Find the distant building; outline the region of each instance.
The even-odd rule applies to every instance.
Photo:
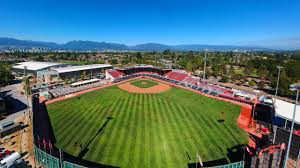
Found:
[[[36,76],[38,71],[49,70],[51,68],[56,68],[60,67],[67,66],[67,64],[60,63],[46,62],[29,61],[27,61],[29,62],[24,62],[18,63],[12,67],[13,72],[20,75],[29,75]]]
[[[105,75],[105,71],[108,69],[112,69],[112,65],[108,64],[102,64],[80,65],[72,65],[60,63],[48,62],[43,62],[29,61],[27,62],[23,62],[16,64],[18,65],[13,66],[13,72],[20,75],[30,75],[36,77],[38,83],[41,82],[46,82],[46,83],[55,81],[60,80],[66,80],[70,79],[77,80],[83,77],[84,76],[94,76]]]
[[[82,75],[89,76],[97,76],[101,74],[105,75],[106,70],[114,68],[109,64],[92,64],[90,65],[85,65],[69,66],[58,68],[53,68],[52,70],[57,72],[57,73],[59,76],[59,78],[64,80],[67,79],[72,79],[77,78],[75,79],[81,78]]]

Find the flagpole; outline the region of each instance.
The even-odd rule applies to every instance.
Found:
[[[197,168],[198,164],[197,163],[198,157],[198,153],[197,151],[196,162],[196,168]]]
[[[62,158],[63,160],[62,156],[62,152],[60,148],[59,151],[59,155],[60,159],[59,157],[60,161],[60,168],[63,168],[63,162]]]
[[[52,145],[50,139],[49,140],[49,151],[51,156],[52,156],[51,153],[52,149]]]

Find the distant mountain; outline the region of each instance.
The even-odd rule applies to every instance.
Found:
[[[98,51],[109,50],[117,50],[121,51],[128,50],[130,49],[125,45],[124,44],[112,43],[98,42],[88,41],[70,41],[70,42],[63,44],[62,47],[63,49],[74,50],[81,50],[79,51],[86,50]]]
[[[30,41],[32,40],[20,40],[12,38],[0,38],[0,48],[6,48],[4,47],[11,48],[30,48],[34,47],[41,48],[53,48],[58,47],[56,43],[50,42]]]
[[[12,38],[0,38],[0,49],[9,49],[18,48],[22,49],[33,48],[46,48],[50,50],[55,50],[62,49],[60,50],[83,51],[103,51],[107,50],[116,51],[162,51],[166,50],[187,51],[202,51],[206,49],[210,50],[221,51],[247,50],[258,51],[268,50],[269,49],[258,47],[236,46],[214,45],[201,45],[197,44],[185,45],[167,45],[156,43],[151,43],[141,44],[133,46],[128,46],[124,44],[89,41],[85,41],[77,40],[71,41],[64,44],[59,44],[52,42],[31,41],[29,40],[20,40]]]
[[[268,50],[267,48],[257,47],[243,46],[225,45],[205,45],[195,44],[192,44],[188,45],[176,45],[172,47],[176,50],[194,51],[202,51],[208,49],[206,50],[215,51],[227,51],[244,50],[254,50],[258,51],[259,50]]]
[[[173,49],[172,46],[164,45],[165,44],[153,43],[148,43],[144,44],[140,44],[135,46],[131,46],[130,49],[140,51],[162,51],[170,49],[170,50]]]

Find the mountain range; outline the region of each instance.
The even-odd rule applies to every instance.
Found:
[[[269,49],[261,47],[244,46],[222,45],[203,45],[199,44],[177,45],[168,45],[156,43],[150,43],[140,44],[133,46],[117,43],[98,42],[92,41],[86,41],[78,40],[70,41],[66,43],[62,44],[51,42],[47,42],[27,40],[21,40],[12,38],[0,37],[0,49],[20,49],[39,48],[43,48],[51,50],[58,50],[81,51],[138,51],[162,51],[166,50],[183,51],[202,51],[206,49],[210,50],[219,51],[232,51],[236,50],[243,51],[241,50],[254,51],[264,51]]]

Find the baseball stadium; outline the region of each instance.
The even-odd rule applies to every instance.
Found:
[[[114,70],[108,70],[106,77],[112,82],[105,83],[71,93],[63,91],[52,93],[52,98],[38,97],[33,98],[34,105],[33,112],[34,135],[36,159],[46,163],[50,167],[61,164],[65,167],[128,167],[132,168],[145,167],[165,167],[206,167],[223,166],[244,167],[245,153],[245,146],[255,146],[253,139],[249,138],[248,126],[251,121],[252,106],[250,100],[232,97],[224,88],[200,82],[197,78],[181,72],[168,69],[163,69],[152,67],[131,67]],[[54,158],[43,161],[42,157],[47,156]]]

